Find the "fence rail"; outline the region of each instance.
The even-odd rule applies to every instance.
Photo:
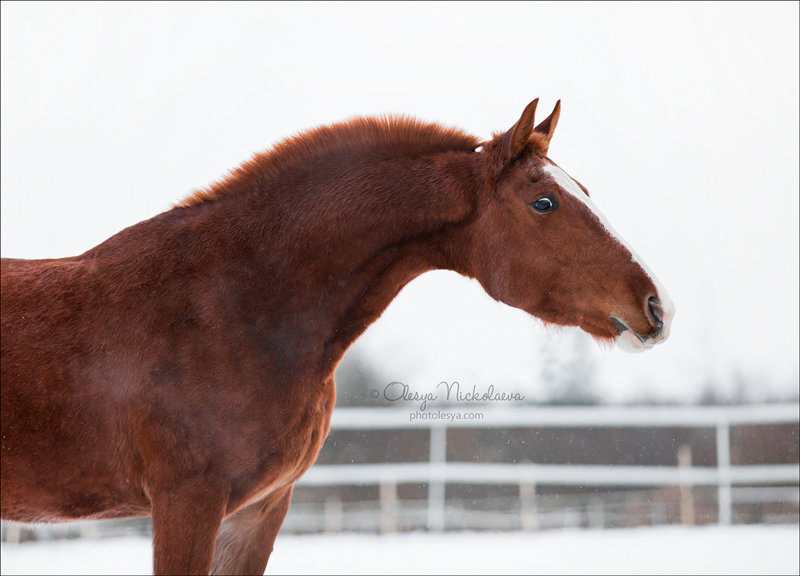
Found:
[[[773,404],[769,405],[660,407],[622,407],[618,406],[550,407],[487,408],[483,405],[474,405],[484,416],[480,419],[409,420],[409,412],[399,408],[337,408],[333,414],[331,424],[332,430],[397,429],[415,429],[441,426],[449,428],[577,427],[713,427],[719,424],[737,425],[790,423],[800,421],[800,404]],[[468,411],[459,408],[429,409],[430,412],[464,413]]]
[[[445,465],[432,465],[425,463],[406,463],[402,464],[362,464],[327,466],[318,466],[306,473],[299,483],[303,485],[325,486],[363,484],[381,484],[386,482],[407,483],[457,482],[475,484],[518,484],[524,482],[541,485],[586,486],[645,486],[716,485],[720,480],[720,472],[714,467],[675,468],[664,466],[643,467],[639,466],[571,465],[449,463]],[[733,484],[791,484],[800,482],[800,471],[795,464],[786,465],[742,466],[730,467],[729,482]]]
[[[428,508],[427,525],[430,530],[444,530],[445,506],[445,487],[447,483],[463,483],[592,486],[673,486],[704,485],[717,487],[718,523],[725,525],[730,524],[732,515],[732,486],[737,485],[753,485],[800,484],[800,468],[795,464],[732,466],[730,454],[730,426],[800,423],[800,405],[796,404],[727,407],[530,407],[510,409],[483,409],[480,419],[459,418],[467,412],[460,409],[432,410],[428,414],[439,418],[409,419],[409,412],[395,408],[375,409],[338,409],[332,416],[331,430],[385,430],[430,429],[429,457],[427,462],[398,464],[316,465],[298,482],[302,486],[326,486],[368,484],[424,483],[428,485]],[[712,428],[716,430],[716,467],[565,465],[474,463],[448,462],[446,458],[446,435],[448,428],[558,428],[650,428],[665,427]]]

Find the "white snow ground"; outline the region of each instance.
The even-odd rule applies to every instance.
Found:
[[[799,574],[800,567],[800,534],[797,526],[736,526],[691,528],[664,527],[609,530],[571,530],[530,533],[453,533],[434,535],[425,533],[397,534],[383,536],[354,534],[307,536],[279,536],[267,573],[280,574],[442,573],[461,574],[545,573],[550,574]],[[151,544],[147,538],[128,538],[60,541],[39,543],[2,544],[1,574],[146,574],[152,571]]]

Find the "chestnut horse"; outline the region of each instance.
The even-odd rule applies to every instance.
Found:
[[[460,131],[405,118],[363,118],[312,130],[287,140],[248,161],[222,181],[190,196],[172,209],[122,231],[80,256],[48,260],[2,259],[2,518],[26,522],[153,515],[155,573],[263,573],[298,479],[311,466],[326,437],[335,397],[333,372],[345,352],[410,280],[431,269],[448,269],[478,280],[490,296],[553,324],[578,326],[600,341],[619,342],[628,349],[646,349],[666,339],[674,310],[668,296],[647,268],[597,211],[586,190],[546,156],[561,106],[534,128],[535,99],[511,129],[484,143]]]

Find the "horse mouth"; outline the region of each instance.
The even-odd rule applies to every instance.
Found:
[[[617,317],[612,315],[608,317],[618,332],[617,343],[622,349],[631,352],[637,352],[646,350],[651,348],[658,342],[657,337],[647,338],[640,335],[632,329],[623,321]]]
[[[628,326],[620,319],[612,315],[609,318],[614,326],[617,330],[619,335],[622,335],[624,332],[629,331],[641,342],[644,343],[645,339],[634,331]]]

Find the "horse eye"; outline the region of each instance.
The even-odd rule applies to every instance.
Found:
[[[549,212],[557,208],[557,204],[551,199],[547,197],[544,197],[530,204],[531,207],[535,210],[540,213],[544,213]]]

